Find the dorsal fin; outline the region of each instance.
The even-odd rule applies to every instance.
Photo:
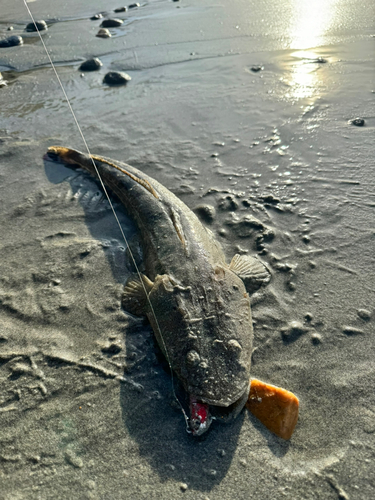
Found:
[[[93,159],[101,162],[113,167],[129,177],[136,182],[141,185],[146,189],[157,199],[159,199],[159,195],[157,193],[148,181],[137,177],[124,169],[113,163],[99,156],[95,155],[90,155]]]

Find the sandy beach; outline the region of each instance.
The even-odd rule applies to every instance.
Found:
[[[0,50],[0,128],[0,500],[95,499],[219,500],[246,499],[372,499],[375,489],[374,298],[375,268],[374,229],[375,35],[373,1],[309,2],[304,0],[216,2],[212,0],[153,0],[115,14],[121,4],[112,0],[50,2],[38,0],[28,2],[34,17],[49,24],[42,35],[92,153],[127,162],[162,183],[194,210],[203,205],[211,207],[212,219],[204,221],[221,244],[229,263],[235,253],[259,256],[271,270],[271,284],[251,296],[254,330],[252,376],[291,391],[300,399],[300,416],[294,435],[288,442],[272,434],[245,409],[235,421],[225,426],[215,422],[205,436],[196,439],[186,432],[184,416],[174,402],[171,375],[147,321],[131,316],[121,306],[122,287],[131,273],[128,251],[100,185],[87,174],[42,160],[49,146],[62,145],[84,151],[85,147],[38,35],[24,30],[31,20],[23,3],[4,0],[0,21],[0,39],[21,35],[24,44]],[[138,231],[117,199],[112,200],[127,238],[136,245]],[[108,71],[126,72],[132,78],[125,86],[108,86],[102,80]],[[107,40],[96,36],[104,18],[123,20]],[[103,62],[98,71],[83,72],[78,67],[92,56]],[[100,12],[103,19],[89,19]]]

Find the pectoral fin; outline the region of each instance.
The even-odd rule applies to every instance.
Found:
[[[236,254],[233,258],[229,266],[229,268],[241,278],[244,282],[250,294],[254,292],[262,286],[268,283],[271,277],[270,273],[264,264],[256,258],[249,256]]]
[[[148,302],[147,297],[152,288],[154,284],[149,278],[142,274],[140,276],[136,275],[129,278],[124,288],[122,299],[122,305],[125,310],[137,316],[141,316],[146,315],[147,307]]]

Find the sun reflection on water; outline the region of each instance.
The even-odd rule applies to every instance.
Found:
[[[291,40],[290,47],[296,49],[310,49],[324,44],[326,32],[335,20],[337,4],[339,0],[292,0],[294,15],[292,20],[290,32]]]
[[[321,65],[325,62],[316,48],[326,43],[326,33],[335,21],[338,0],[291,0],[291,6],[294,13],[291,21],[289,34],[290,38],[290,48],[297,50],[290,56],[295,60],[292,64],[292,72],[289,83],[291,90],[289,97],[296,99],[307,98],[317,95],[323,84],[321,71],[319,71]]]

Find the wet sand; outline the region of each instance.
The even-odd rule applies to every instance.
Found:
[[[373,497],[375,476],[372,463],[375,451],[374,342],[374,177],[372,172],[375,122],[373,77],[374,43],[370,1],[360,6],[353,0],[341,5],[294,2],[238,2],[219,5],[211,1],[182,0],[178,2],[153,1],[119,15],[109,11],[121,5],[114,2],[68,2],[52,8],[45,0],[29,3],[35,17],[50,24],[43,35],[92,152],[128,162],[163,183],[192,209],[203,204],[215,208],[214,219],[207,223],[224,248],[228,261],[237,252],[260,256],[272,270],[272,282],[261,292],[253,295],[254,345],[252,376],[294,392],[300,398],[300,418],[293,438],[287,442],[271,434],[245,410],[232,425],[213,424],[208,434],[197,440],[186,433],[184,418],[174,403],[170,375],[147,323],[128,315],[120,306],[122,286],[131,272],[122,238],[98,184],[87,175],[42,161],[47,147],[59,144],[83,150],[83,145],[38,37],[22,31],[30,21],[23,6],[6,1],[0,26],[0,36],[23,35],[25,45],[0,50],[0,70],[8,85],[0,88],[0,231],[0,499],[86,498],[91,499],[233,499],[293,498],[360,499]],[[90,21],[91,15],[103,11],[125,21],[108,40],[95,37],[102,20]],[[125,71],[133,78],[126,86],[110,87],[102,83],[107,71]],[[137,232],[121,206],[114,202],[126,235],[135,242]],[[81,74],[78,67],[88,57],[99,57],[104,64],[99,71]],[[362,128],[348,123],[357,116],[366,120]]]

